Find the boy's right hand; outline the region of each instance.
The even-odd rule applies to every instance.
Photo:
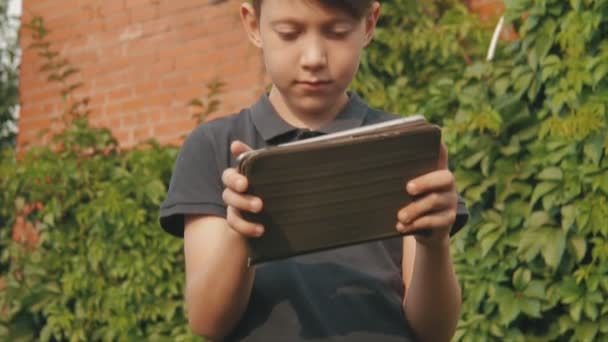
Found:
[[[225,187],[222,196],[224,201],[227,206],[227,221],[231,228],[240,234],[245,237],[258,237],[262,235],[264,229],[262,225],[250,222],[242,218],[241,211],[247,211],[257,213],[261,211],[263,206],[262,200],[258,197],[245,194],[248,187],[248,181],[246,177],[238,172],[235,168],[227,168],[222,175],[222,180]],[[252,150],[249,146],[239,141],[233,141],[230,147],[232,155],[236,158],[242,153]]]

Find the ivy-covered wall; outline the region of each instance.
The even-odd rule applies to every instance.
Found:
[[[376,41],[367,50],[354,88],[375,106],[403,114],[420,113],[442,126],[458,185],[472,212],[471,222],[452,242],[453,255],[465,299],[455,341],[511,340],[516,341],[600,341],[608,339],[608,162],[607,108],[608,102],[608,0],[507,0],[506,20],[517,30],[519,39],[509,43],[500,41],[493,61],[484,60],[491,34],[460,1],[386,0]],[[33,149],[18,163],[12,151],[3,154],[0,172],[0,279],[0,340],[190,340],[183,309],[183,264],[180,241],[162,233],[157,222],[158,205],[165,190],[176,150],[147,144],[132,150],[120,149],[110,131],[91,129],[86,122],[86,110],[69,114],[67,131],[48,146]],[[39,239],[32,241],[12,233],[17,225],[39,233]]]
[[[369,50],[356,86],[375,105],[406,114],[419,112],[444,126],[444,135],[459,188],[471,209],[472,218],[468,226],[453,242],[454,257],[464,296],[463,311],[456,338],[465,341],[508,340],[523,341],[546,340],[601,341],[608,339],[608,146],[608,0],[517,0],[507,1],[506,20],[517,28],[520,39],[512,43],[500,42],[496,58],[488,63],[485,56],[489,42],[489,32],[481,30],[457,1],[436,1],[434,6],[425,6],[413,1],[401,0],[385,4],[385,18],[376,43]]]

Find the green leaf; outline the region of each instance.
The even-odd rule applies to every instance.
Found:
[[[538,280],[533,280],[529,282],[524,290],[524,295],[529,298],[532,298],[542,300],[547,300],[547,296],[546,287],[544,283],[542,281]]]
[[[500,231],[495,231],[485,236],[481,241],[481,256],[484,257],[488,254],[487,253],[491,250],[491,248],[495,246],[497,240],[502,236],[502,232]]]
[[[505,300],[500,302],[499,306],[500,316],[500,323],[504,325],[508,325],[518,316],[520,312],[519,305],[519,301],[515,300]]]
[[[536,299],[522,299],[520,307],[521,311],[532,317],[539,318],[541,317],[540,310],[541,308],[540,301]]]
[[[595,340],[597,334],[599,329],[598,325],[591,322],[582,322],[575,327],[574,339],[577,341],[590,342]]]
[[[576,215],[576,208],[572,205],[566,205],[561,208],[562,222],[562,228],[565,232],[566,231],[570,230],[575,221]]]
[[[494,82],[494,91],[497,96],[499,96],[504,95],[509,87],[511,86],[510,79],[506,77],[501,77]]]
[[[584,304],[583,300],[578,300],[570,305],[569,310],[570,317],[576,322],[580,322],[581,313],[583,308],[583,304]]]
[[[539,173],[537,177],[539,180],[543,180],[547,181],[554,180],[558,181],[562,179],[563,177],[563,173],[560,167],[548,167],[543,170]]]
[[[465,168],[471,168],[480,162],[482,158],[486,155],[486,151],[479,151],[466,159],[462,164]]]
[[[165,186],[160,180],[156,179],[157,180],[153,180],[146,185],[145,190],[147,196],[153,204],[160,204],[165,195]]]
[[[598,325],[599,325],[599,328],[600,332],[605,334],[608,333],[608,315],[602,316]]]
[[[593,321],[595,321],[597,319],[598,315],[598,307],[593,303],[589,301],[586,301],[584,307],[584,311],[586,316],[588,317]]]
[[[541,33],[537,36],[535,44],[535,52],[538,58],[542,59],[547,56],[547,55],[550,50],[554,40],[554,33],[556,29],[557,25],[555,21],[551,19],[547,19],[543,24],[541,31]]]
[[[560,263],[565,249],[565,244],[566,240],[565,236],[561,230],[552,228],[548,228],[543,230],[546,235],[546,239],[544,242],[544,247],[542,248],[541,253],[547,265],[552,269],[556,269]]]
[[[575,253],[575,257],[577,262],[579,262],[585,257],[587,250],[587,243],[585,239],[581,237],[577,236],[576,236],[569,238],[569,241]]]
[[[524,92],[525,93],[527,91],[531,84],[535,74],[533,72],[529,72],[522,75],[516,79],[513,85],[514,89],[516,92],[516,97],[520,98]]]
[[[571,6],[573,10],[578,11],[581,9],[581,0],[569,0],[570,6]]]
[[[520,243],[517,248],[517,255],[525,261],[530,263],[539,253],[542,245],[538,243],[542,237],[542,232],[540,232],[536,229],[531,229],[523,231]]]
[[[560,72],[563,66],[563,64],[558,56],[554,55],[550,55],[545,58],[541,59],[542,72],[541,73],[541,79],[544,83],[550,78],[557,76]]]
[[[527,269],[519,268],[514,272],[513,277],[513,284],[515,289],[518,290],[523,290],[531,280],[531,271]]]
[[[548,213],[544,211],[534,211],[530,216],[527,221],[527,226],[530,228],[538,228],[549,224],[552,223],[552,220]]]
[[[557,188],[559,184],[560,183],[554,182],[546,181],[540,183],[535,187],[531,197],[530,203],[530,207],[533,207],[535,205],[539,198],[551,192]]]
[[[457,169],[454,173],[458,187],[459,190],[462,191],[466,190],[470,186],[479,183],[482,178],[480,174],[473,172],[469,170]]]
[[[602,157],[603,151],[603,142],[600,136],[596,138],[584,145],[583,151],[586,157],[592,160],[593,164],[599,166]]]

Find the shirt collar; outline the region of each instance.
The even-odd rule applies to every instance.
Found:
[[[260,100],[251,107],[252,119],[254,125],[265,141],[268,141],[278,136],[297,129],[282,119],[273,106],[270,101],[266,93],[261,96]],[[341,110],[333,121],[318,130],[323,133],[332,133],[362,126],[367,113],[368,107],[355,92],[349,92],[349,100],[343,109]]]

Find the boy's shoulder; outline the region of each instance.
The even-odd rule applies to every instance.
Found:
[[[250,130],[252,126],[251,117],[248,107],[237,112],[212,119],[197,126],[188,136],[187,141],[192,140],[198,142],[212,142],[225,141],[228,139],[238,136],[240,132],[244,132]]]
[[[365,124],[373,124],[400,118],[403,116],[397,114],[388,112],[381,110],[368,106],[368,110],[365,117]]]
[[[232,130],[236,128],[243,127],[248,123],[249,109],[245,108],[237,112],[232,113],[211,119],[208,121],[202,123],[193,130],[191,134],[199,136],[202,135],[219,135],[226,134]]]

